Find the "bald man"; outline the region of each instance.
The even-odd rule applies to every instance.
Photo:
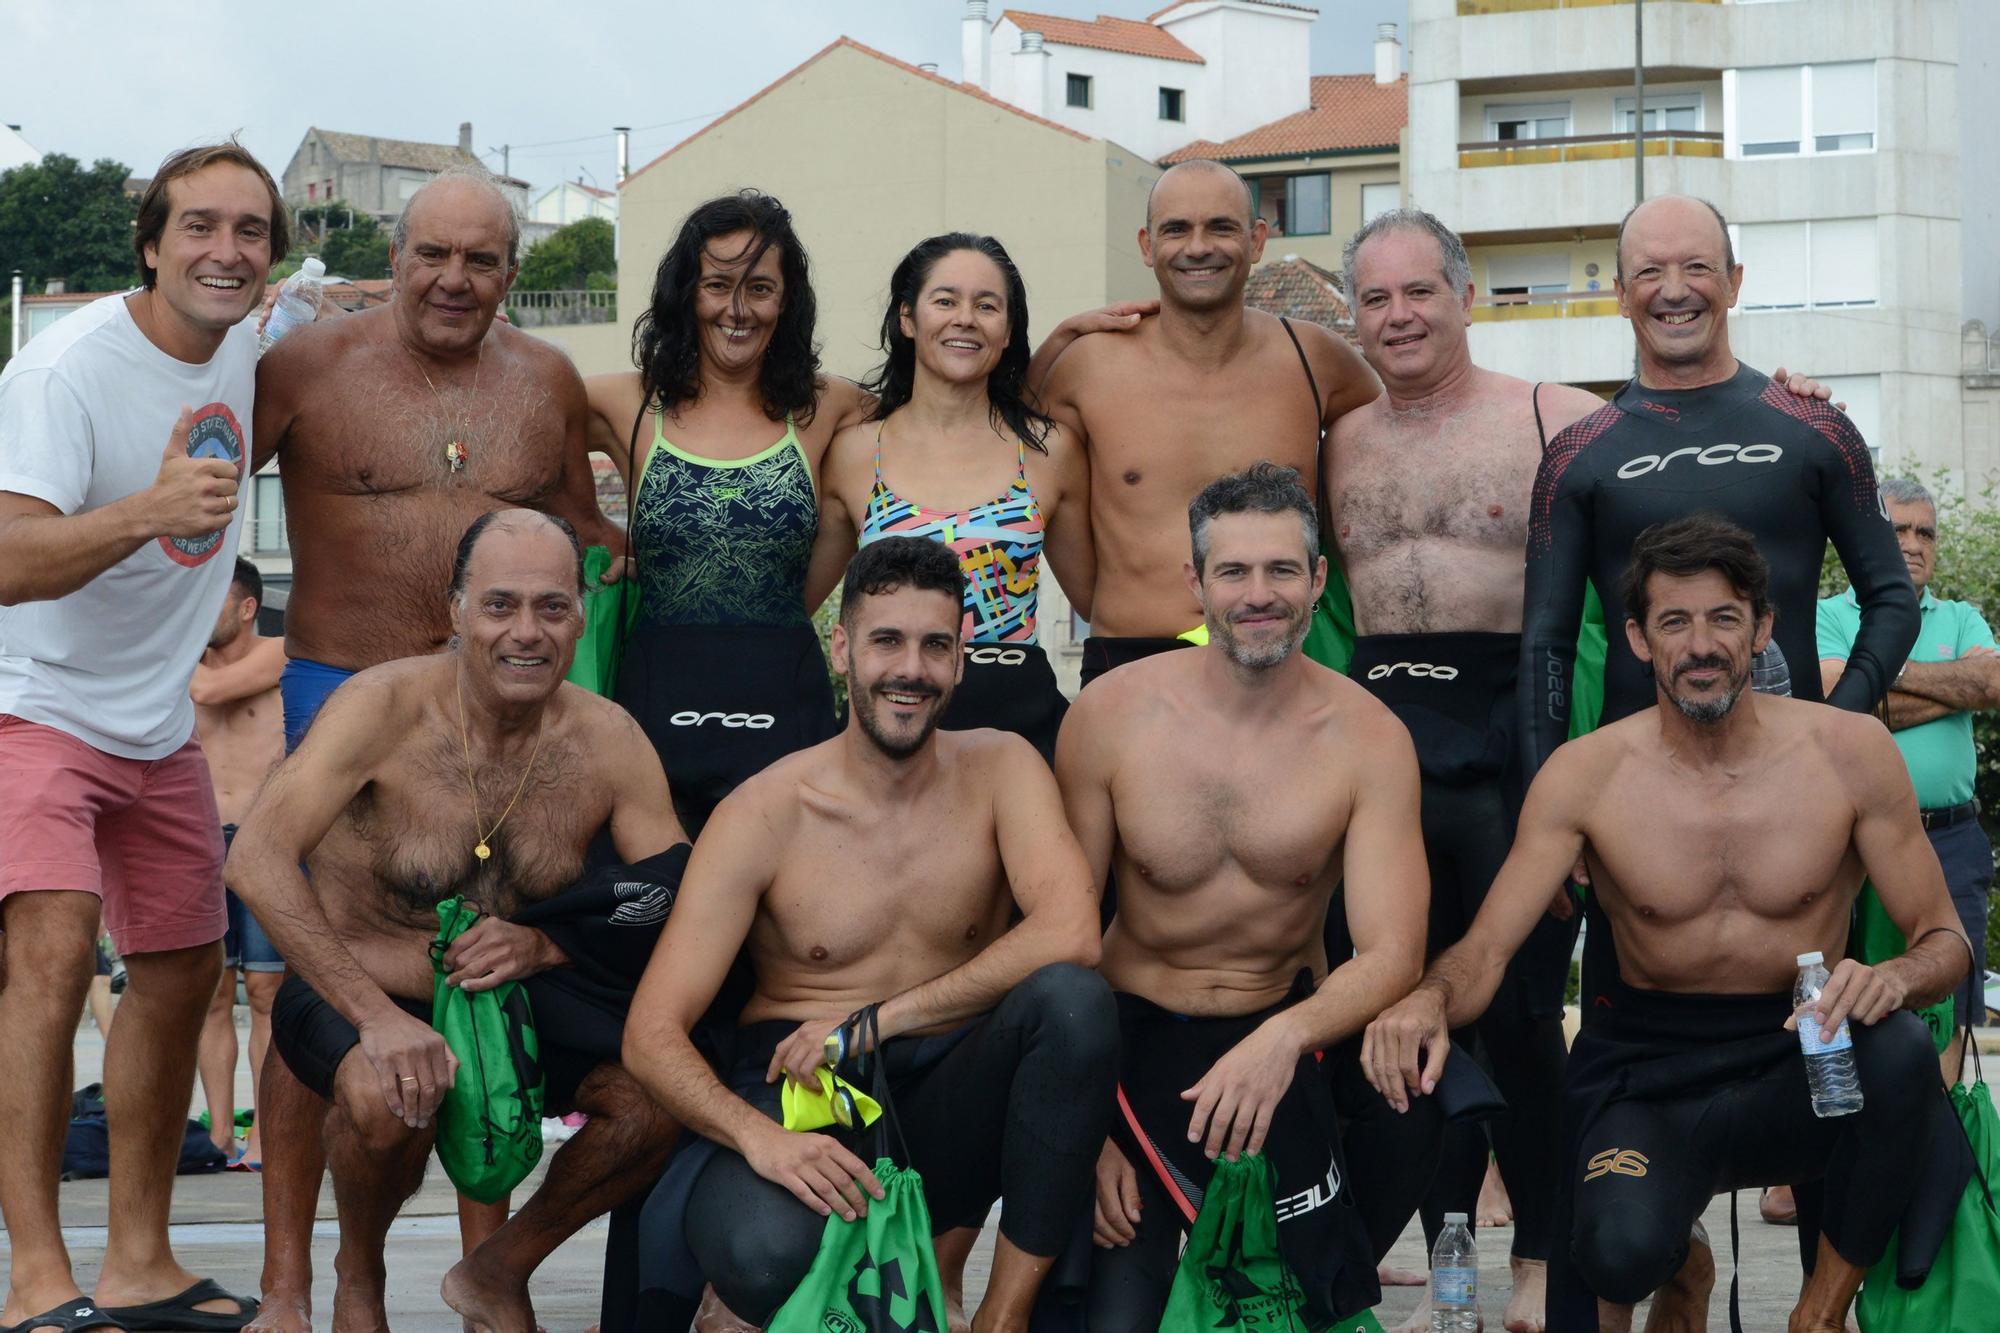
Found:
[[[1245,308],[1248,275],[1262,256],[1267,234],[1243,179],[1222,163],[1194,159],[1171,167],[1155,184],[1137,244],[1160,285],[1160,314],[1138,322],[1126,337],[1081,337],[1056,356],[1041,387],[1047,411],[1084,439],[1090,465],[1092,529],[1098,567],[1090,636],[1085,645],[1083,683],[1125,662],[1188,644],[1179,636],[1202,625],[1202,610],[1181,573],[1191,556],[1185,515],[1190,502],[1210,481],[1264,460],[1295,469],[1316,494],[1324,433],[1341,415],[1377,397],[1380,385],[1358,355],[1327,329]]]

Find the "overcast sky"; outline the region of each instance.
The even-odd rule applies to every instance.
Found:
[[[112,156],[143,177],[176,148],[240,131],[245,144],[279,175],[308,126],[438,143],[455,141],[460,121],[474,123],[476,152],[513,144],[511,171],[539,188],[580,174],[609,188],[616,170],[610,125],[632,125],[635,169],[843,35],[959,78],[961,0],[408,0],[347,0],[314,8],[256,0],[174,0],[141,5],[125,0],[0,0],[0,123],[18,123],[33,146],[88,161]],[[1407,21],[1407,0],[1320,0],[1311,40],[1315,74],[1371,70],[1374,24]],[[1088,18],[1100,12],[1141,19],[1166,0],[1027,0],[1032,11]]]

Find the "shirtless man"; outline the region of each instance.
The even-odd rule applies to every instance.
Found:
[[[705,1276],[731,1310],[761,1326],[789,1297],[810,1266],[832,1211],[852,1220],[884,1193],[861,1155],[874,1133],[791,1133],[779,1126],[781,1076],[816,1089],[828,1038],[866,1007],[876,1014],[908,1164],[920,1172],[935,1232],[981,1221],[996,1197],[1005,1200],[987,1295],[971,1326],[979,1333],[1024,1329],[1039,1286],[1088,1205],[1092,1165],[1111,1116],[1115,1020],[1108,988],[1089,968],[1099,957],[1096,890],[1087,863],[1065,823],[1053,775],[1031,744],[1008,732],[935,730],[961,670],[962,573],[952,548],[925,538],[889,537],[862,549],[850,563],[830,658],[850,682],[851,717],[840,736],[782,759],[736,788],[706,825],[678,903],[636,998],[625,1052],[628,1067],[671,1114],[709,1140],[680,1153],[647,1209],[672,1217],[645,1246],[662,1271],[648,1280],[687,1302],[657,1327],[683,1327]],[[718,1078],[688,1037],[745,944],[757,979]]]
[[[1376,1304],[1375,1257],[1339,1144],[1327,1081],[1313,1069],[1316,1052],[1357,1072],[1355,1051],[1333,1051],[1418,977],[1423,953],[1425,868],[1416,826],[1418,771],[1408,738],[1393,716],[1353,684],[1298,653],[1326,574],[1312,502],[1293,471],[1263,463],[1209,484],[1190,507],[1192,556],[1183,573],[1210,635],[1205,647],[1122,669],[1076,702],[1058,743],[1058,772],[1068,813],[1098,878],[1114,867],[1121,891],[1100,967],[1116,992],[1121,1029],[1120,1112],[1099,1164],[1089,1327],[1121,1332],[1157,1329],[1186,1231],[1205,1187],[1217,1153],[1264,1151],[1276,1165],[1280,1247],[1304,1284],[1311,1328]],[[1324,956],[1323,928],[1334,886],[1345,877],[1355,954],[1339,961]]]
[[[1244,306],[1244,289],[1268,235],[1242,178],[1221,163],[1198,159],[1171,167],[1155,182],[1138,247],[1160,284],[1160,315],[1137,323],[1126,337],[1078,337],[1040,378],[1048,348],[1030,370],[1030,384],[1040,382],[1045,407],[1067,430],[1081,433],[1090,461],[1091,518],[1098,574],[1083,668],[1085,685],[1116,665],[1188,643],[1177,637],[1201,623],[1201,606],[1179,574],[1189,555],[1181,523],[1187,504],[1212,479],[1265,458],[1296,469],[1309,489],[1318,486],[1322,432],[1343,414],[1375,397],[1380,388],[1358,356],[1330,331],[1309,323],[1287,323]]]
[[[1571,1051],[1564,1080],[1564,1157],[1548,1307],[1554,1329],[1629,1329],[1631,1307],[1681,1269],[1691,1227],[1715,1191],[1826,1177],[1824,1228],[1791,1330],[1839,1330],[1863,1271],[1880,1257],[1914,1188],[1939,1089],[1930,1038],[1916,1018],[1895,1011],[1937,1001],[1963,975],[1970,952],[1921,828],[1910,782],[1889,735],[1874,719],[1747,691],[1751,658],[1771,637],[1770,571],[1745,530],[1710,514],[1649,527],[1637,540],[1620,589],[1625,643],[1654,673],[1657,704],[1559,748],[1529,789],[1514,848],[1466,937],[1433,962],[1419,988],[1368,1028],[1363,1058],[1371,1080],[1399,1107],[1432,1089],[1447,1057],[1446,1030],[1473,1020],[1497,992],[1507,961],[1545,913],[1548,888],[1582,853],[1591,872],[1582,1031]],[[1841,960],[1809,1019],[1829,1033],[1850,1017],[1865,1106],[1859,1113],[1824,1120],[1812,1114],[1789,995],[1798,954],[1843,958],[1854,897],[1865,874],[1912,948],[1876,968]]]
[[[189,688],[195,705],[196,731],[208,760],[226,851],[263,782],[284,755],[279,679],[285,662],[282,640],[257,633],[256,619],[263,597],[262,576],[251,562],[238,556],[232,584]],[[257,1088],[267,1043],[272,1000],[282,979],[283,963],[252,915],[231,892],[223,972],[202,1031],[198,1070],[211,1118],[210,1137],[227,1153],[231,1169],[260,1169],[262,1160],[259,1128],[254,1117]],[[238,1048],[233,1012],[239,970],[251,1012],[249,1049],[253,1111],[252,1128],[240,1153],[234,1142],[235,1068]]]

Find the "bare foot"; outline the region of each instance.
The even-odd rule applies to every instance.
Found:
[[[281,1292],[272,1292],[262,1296],[258,1315],[244,1328],[243,1333],[311,1333],[310,1304],[309,1294],[296,1294]]]
[[[1547,1263],[1543,1260],[1531,1260],[1510,1256],[1512,1291],[1504,1314],[1503,1325],[1508,1333],[1544,1333],[1546,1326],[1546,1293]]]
[[[702,1301],[690,1333],[762,1333],[759,1328],[736,1315],[721,1301],[711,1285],[704,1289]]]
[[[1495,1162],[1490,1157],[1476,1204],[1475,1221],[1477,1227],[1498,1227],[1512,1225],[1513,1211],[1506,1187]]]
[[[1793,1226],[1798,1225],[1798,1210],[1792,1187],[1787,1185],[1767,1187],[1761,1194],[1759,1202],[1759,1214],[1763,1221],[1772,1225]]]
[[[1705,1228],[1698,1220],[1691,1231],[1689,1254],[1681,1269],[1672,1280],[1657,1292],[1645,1326],[1645,1333],[1706,1333],[1709,1305],[1715,1282],[1714,1256]]]
[[[1386,1263],[1378,1266],[1378,1282],[1384,1286],[1423,1286],[1427,1281],[1427,1275],[1420,1271],[1394,1267]]]
[[[495,1270],[480,1261],[480,1251],[476,1250],[447,1272],[441,1284],[441,1296],[445,1303],[462,1317],[468,1329],[491,1333],[536,1333],[537,1327],[524,1276]]]

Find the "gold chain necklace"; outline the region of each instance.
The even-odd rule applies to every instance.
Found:
[[[546,707],[539,718],[535,743],[529,760],[512,799],[495,824],[480,835],[473,854],[483,863],[492,855],[488,840],[495,836],[519,800],[535,764],[546,723]],[[458,720],[474,814],[474,826],[477,833],[482,820],[465,718],[462,690],[462,678],[455,669],[454,677],[458,708]]]
[[[469,456],[469,451],[458,436],[464,432],[454,431],[444,453],[450,472],[457,473],[463,469]],[[440,408],[442,414],[445,410],[445,406],[441,395],[414,351],[410,351],[411,358],[417,365],[421,375]],[[482,338],[476,357],[474,380],[471,389],[471,397],[476,401],[479,380],[483,367],[484,342]],[[468,413],[452,414],[459,416],[463,425],[469,428],[470,422]]]

